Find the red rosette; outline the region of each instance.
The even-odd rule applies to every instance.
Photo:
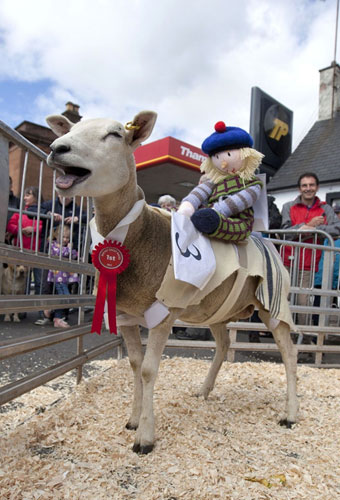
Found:
[[[92,252],[92,263],[101,273],[108,274],[114,273],[119,274],[124,271],[128,267],[130,260],[130,255],[128,249],[119,242],[110,240],[105,240],[96,246]]]
[[[97,332],[100,335],[103,318],[105,305],[105,300],[107,297],[108,309],[108,315],[110,332],[117,334],[116,319],[116,283],[117,275],[123,272],[128,267],[130,260],[130,255],[128,249],[119,242],[109,240],[105,240],[95,247],[92,253],[92,261],[94,266],[99,270],[100,274],[96,301],[92,324],[91,333]]]

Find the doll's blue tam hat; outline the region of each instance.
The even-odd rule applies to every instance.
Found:
[[[203,141],[201,148],[202,148],[203,152],[211,156],[221,151],[229,149],[237,149],[245,147],[253,147],[253,140],[249,133],[242,129],[237,127],[227,127],[224,122],[220,121],[215,124],[215,132]]]

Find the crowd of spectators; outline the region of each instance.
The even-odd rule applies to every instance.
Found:
[[[81,228],[85,227],[87,215],[71,198],[64,198],[58,195],[55,200],[44,201],[41,195],[39,200],[39,189],[35,186],[26,187],[24,191],[22,212],[20,209],[20,199],[13,194],[11,177],[9,180],[10,189],[9,194],[7,222],[5,243],[24,249],[41,252],[55,257],[61,254],[63,258],[67,258],[71,255],[71,259],[78,259],[78,247],[82,245],[83,232]],[[78,274],[38,268],[29,269],[26,289],[26,293],[43,294],[60,294],[65,295],[77,292],[79,278]],[[54,311],[48,310],[39,311],[38,318],[35,322],[36,325],[45,325],[51,322],[57,327],[65,328],[69,326],[67,322],[68,309],[59,309]]]

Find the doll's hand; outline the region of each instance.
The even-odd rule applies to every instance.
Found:
[[[180,206],[177,212],[188,217],[192,217],[191,216],[195,211],[195,209],[191,203],[187,201],[183,201]]]

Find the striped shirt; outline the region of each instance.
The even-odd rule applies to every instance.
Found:
[[[260,196],[262,186],[261,182],[256,179],[253,181],[245,181],[245,188],[241,179],[237,176],[233,176],[215,185],[210,181],[205,181],[194,188],[183,200],[191,203],[196,210],[201,206],[208,205],[226,217],[229,217],[240,213],[248,208],[252,207]]]

